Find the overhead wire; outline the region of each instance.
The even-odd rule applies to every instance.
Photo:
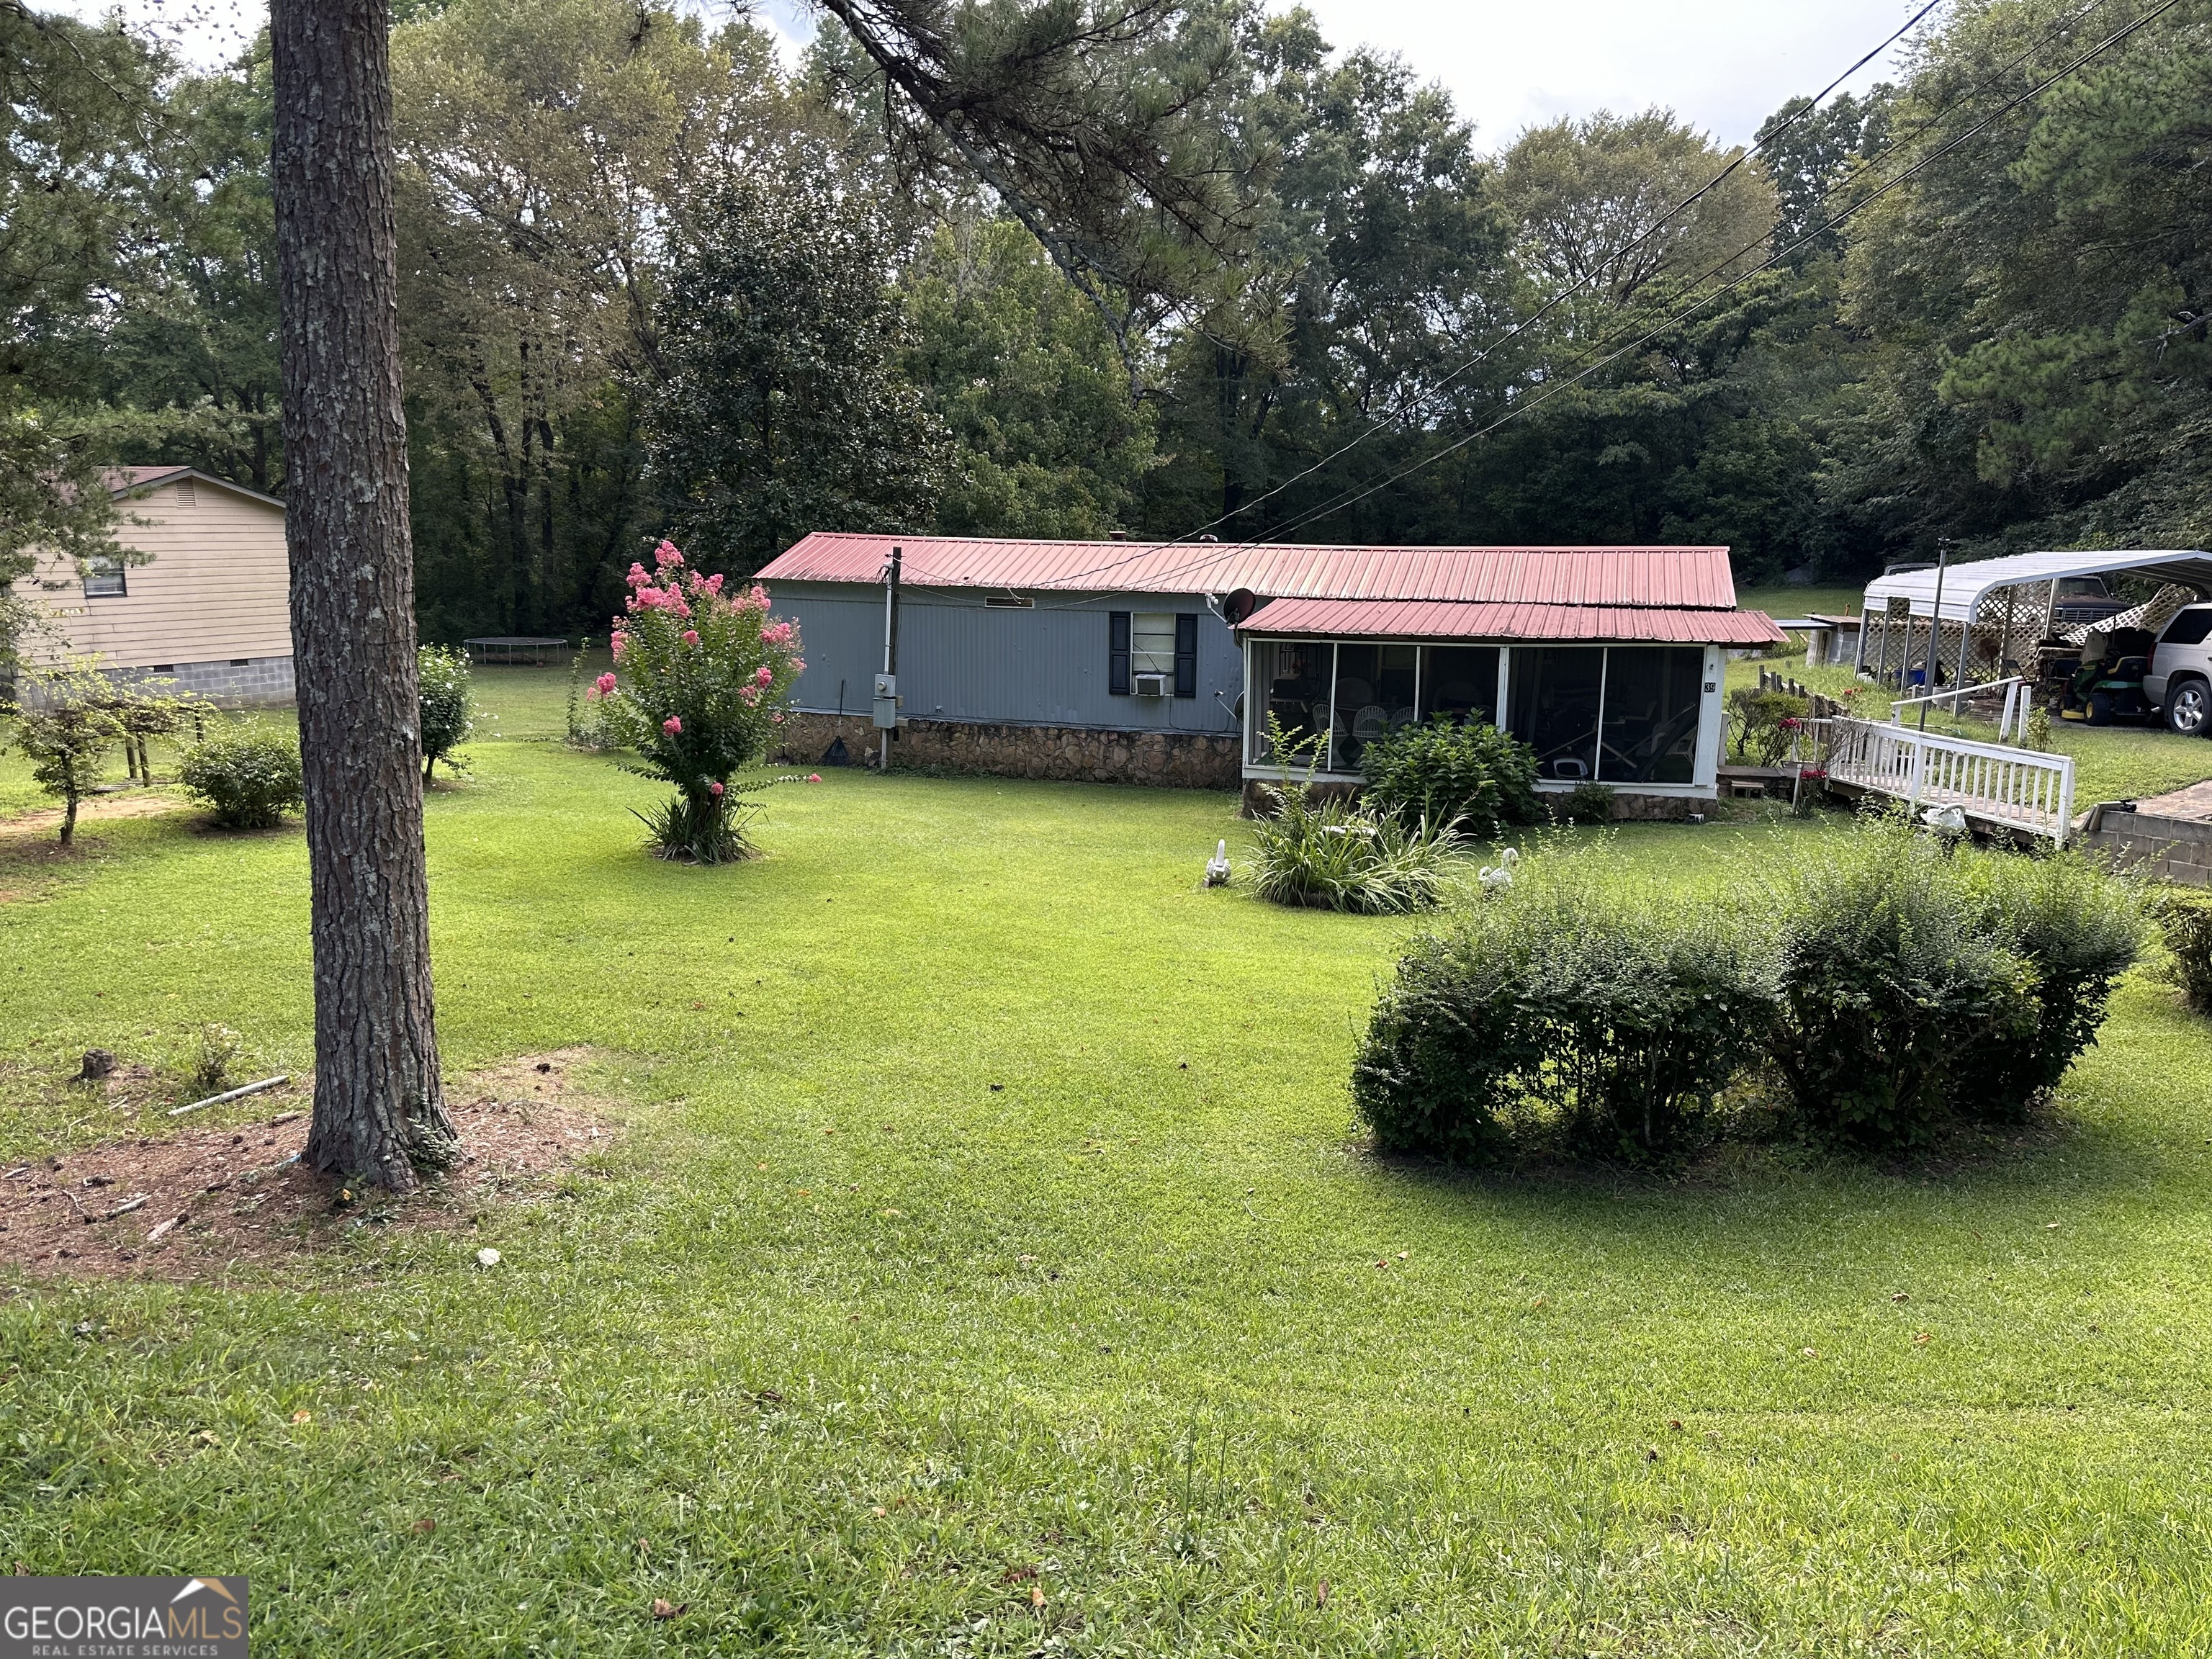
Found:
[[[1547,386],[1540,394],[1517,404],[1492,422],[1363,488],[1347,491],[1310,510],[1273,532],[1281,537],[1352,505],[1456,453],[1574,386],[1625,355],[1661,337],[1823,234],[1838,226],[1984,131],[1995,122],[2114,47],[2181,2],[2166,0],[2026,91],[2011,99],[1976,124],[1758,264],[1707,293],[1651,330],[1591,362],[1568,379]],[[1700,283],[1757,248],[1755,241],[1694,279]]]
[[[1904,23],[1839,74],[1781,124],[1756,136],[1754,143],[1739,151],[1715,176],[1674,205],[1632,240],[1602,255],[1585,275],[1547,300],[1541,307],[1378,422],[1366,425],[1354,436],[1255,497],[1166,542],[1146,543],[1146,550],[1190,543],[1253,509],[1332,464],[1377,433],[1418,413],[1459,379],[1516,338],[1621,259],[1639,248],[1802,122],[1808,118],[1830,95],[1948,1],[1927,0]],[[1142,554],[1134,554],[1077,575],[1101,574],[1133,561]]]

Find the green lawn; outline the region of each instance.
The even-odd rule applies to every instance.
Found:
[[[247,1571],[262,1652],[292,1654],[2163,1654],[2212,1650],[2212,1029],[2143,973],[2069,1085],[2058,1134],[1948,1165],[1888,1171],[1796,1153],[1743,1152],[1680,1181],[1569,1176],[1474,1179],[1376,1161],[1352,1135],[1343,1083],[1353,1035],[1409,923],[1282,911],[1196,884],[1217,836],[1241,844],[1225,795],[839,774],[769,794],[763,861],[703,872],[646,860],[633,817],[651,785],[532,737],[559,728],[558,674],[484,673],[505,735],[472,745],[475,777],[428,807],[441,1036],[450,1068],[584,1044],[629,1134],[546,1201],[488,1213],[471,1237],[360,1231],[331,1258],[204,1286],[20,1285],[0,1302],[0,1557],[40,1571]],[[61,1079],[87,1045],[168,1063],[204,1019],[235,1025],[272,1070],[309,1059],[305,867],[298,832],[225,840],[178,817],[96,826],[65,864],[1,846],[0,1140],[12,1158],[104,1133]],[[1736,890],[1830,831],[1789,823],[1625,830],[1617,855],[1680,880]]]

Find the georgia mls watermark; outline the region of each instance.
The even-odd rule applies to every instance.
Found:
[[[235,1576],[216,1577],[0,1577],[0,1659],[247,1659],[247,1578]]]

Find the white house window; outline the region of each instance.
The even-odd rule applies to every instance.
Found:
[[[94,556],[86,561],[83,577],[83,592],[86,598],[126,597],[127,592],[124,567],[119,560],[109,556]]]
[[[1172,675],[1176,672],[1176,619],[1173,613],[1135,613],[1131,619],[1131,672],[1134,675]]]

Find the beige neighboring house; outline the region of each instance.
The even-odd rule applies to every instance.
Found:
[[[65,555],[46,557],[16,585],[53,623],[53,635],[24,641],[33,662],[52,663],[64,655],[94,654],[118,679],[162,677],[226,705],[288,703],[295,696],[283,504],[279,500],[185,466],[116,468],[109,476],[119,513],[117,540],[151,557],[143,563],[96,562],[82,573]]]

